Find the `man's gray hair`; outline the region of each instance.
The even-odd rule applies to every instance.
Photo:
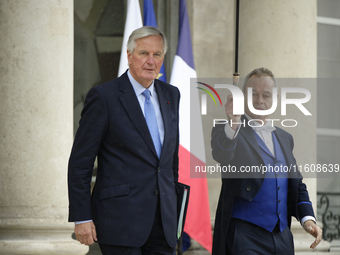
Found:
[[[166,52],[168,47],[167,42],[167,40],[163,32],[158,29],[154,27],[148,26],[144,26],[142,27],[137,29],[133,31],[129,37],[127,45],[127,50],[131,53],[133,53],[134,49],[135,49],[136,45],[135,41],[142,38],[149,36],[161,36],[163,40],[163,54],[165,55]]]
[[[277,82],[274,75],[269,69],[262,67],[261,68],[257,68],[250,72],[245,78],[245,79],[242,90],[243,90],[244,93],[246,93],[245,88],[246,90],[246,84],[248,81],[250,77],[254,76],[258,78],[265,77],[269,77],[273,79],[276,89],[278,86]]]

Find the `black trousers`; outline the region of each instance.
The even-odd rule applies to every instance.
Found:
[[[226,239],[226,245],[227,255],[294,255],[294,248],[293,235],[288,227],[282,232],[280,232],[279,225],[277,224],[272,232],[270,232],[260,227],[248,222],[241,220],[232,218],[230,222]]]
[[[134,247],[118,246],[99,244],[101,251],[103,255],[175,255],[175,247],[170,247],[165,239],[164,232],[161,220],[161,216],[159,204],[159,200],[158,202],[155,217],[151,232],[145,244],[141,247]]]

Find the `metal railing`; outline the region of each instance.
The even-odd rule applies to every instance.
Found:
[[[318,192],[317,195],[317,216],[319,221],[322,221],[323,225],[323,239],[330,242],[334,240],[340,240],[340,193]]]

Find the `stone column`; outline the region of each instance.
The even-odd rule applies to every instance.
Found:
[[[316,0],[304,0],[296,1],[292,0],[284,1],[258,0],[242,0],[240,6],[241,11],[240,16],[240,72],[243,77],[253,69],[259,67],[267,67],[272,71],[277,78],[316,78],[316,66],[317,62],[316,39],[317,26],[316,19]],[[316,103],[311,103],[306,106],[313,115],[311,118],[305,119],[303,123],[295,128],[285,129],[292,134],[295,140],[295,145],[294,154],[299,164],[307,164],[316,163]],[[305,179],[308,187],[315,210],[316,208],[316,179]],[[312,100],[316,101],[316,82],[309,83],[307,89],[312,93]],[[290,113],[290,117],[299,120],[299,110]],[[278,119],[285,119],[288,117],[280,116],[279,110],[274,117]],[[301,83],[291,84],[292,87],[300,87],[304,83],[301,79]],[[306,147],[305,141],[309,141]]]
[[[81,245],[71,238],[74,225],[67,222],[68,207],[67,192],[67,163],[73,138],[73,0],[1,0],[0,5],[0,161],[0,254],[84,254],[88,251],[88,247]]]
[[[312,96],[311,101],[304,106],[312,113],[312,116],[306,117],[295,107],[290,109],[286,116],[282,116],[279,110],[272,117],[276,119],[294,119],[298,121],[298,126],[294,128],[283,128],[293,135],[295,144],[294,153],[298,165],[310,165],[316,163],[316,126],[317,122],[316,111],[316,76],[317,52],[316,48],[317,38],[317,30],[316,15],[317,5],[316,0],[303,0],[297,1],[291,0],[283,1],[261,0],[242,0],[240,6],[240,60],[239,58],[241,78],[254,69],[258,67],[267,67],[272,71],[279,80],[279,86],[290,87],[303,87],[309,90]],[[314,238],[304,232],[298,222],[293,221],[292,228],[294,236],[295,246],[296,252],[304,252],[311,251],[309,247],[314,240]],[[304,181],[306,183],[315,213],[317,212],[316,201],[316,197],[317,187],[315,178],[305,178]],[[316,248],[320,251],[327,251],[329,247],[329,243],[323,242]],[[293,78],[304,78],[302,79],[291,79]]]
[[[299,127],[285,129],[293,135],[295,142],[294,154],[299,165],[316,163],[316,79],[317,50],[316,46],[317,40],[317,29],[316,16],[317,4],[316,0],[288,0],[284,1],[262,0],[240,0],[240,33],[239,56],[239,70],[241,78],[255,68],[266,67],[273,71],[276,77],[283,78],[309,78],[311,82],[296,80],[289,87],[305,87],[312,93],[312,100],[305,106],[313,113],[312,117],[304,118]],[[193,32],[193,41],[194,55],[197,73],[199,78],[231,78],[234,71],[234,53],[235,1],[231,0],[226,1],[222,0],[213,1],[208,3],[203,0],[187,1],[192,2],[193,10],[191,27]],[[313,240],[311,236],[303,232],[298,222],[294,221],[292,226],[294,234],[296,252],[310,251],[309,247]],[[215,179],[209,179],[209,189],[212,218],[214,218],[219,191],[220,181]],[[306,184],[316,213],[316,179],[310,178],[303,179]],[[273,117],[277,119],[299,119],[303,117],[298,109],[297,111],[290,112],[290,116],[283,117],[279,110]],[[203,123],[204,133],[211,131],[211,119]],[[318,248],[319,251],[327,251],[329,243],[323,242]],[[213,164],[209,151],[206,150],[207,164]],[[206,147],[209,148],[210,140],[208,136],[205,141]]]
[[[187,0],[189,20],[191,27],[193,49],[195,66],[198,78],[232,78],[233,72],[234,36],[234,0],[223,0],[212,1],[200,0]],[[212,226],[214,226],[214,222],[221,184],[221,180],[218,175],[213,178],[208,177],[209,194],[211,218]],[[202,122],[204,134],[204,140],[206,152],[206,165],[211,166],[217,163],[212,159],[210,143],[211,139],[211,132],[213,119],[217,116],[206,115],[202,118]],[[222,114],[216,118],[223,118],[224,114],[222,110]]]

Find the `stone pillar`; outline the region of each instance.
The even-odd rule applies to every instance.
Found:
[[[234,0],[223,0],[212,1],[200,0],[187,0],[188,12],[191,29],[195,66],[198,78],[233,78],[234,31]],[[212,226],[214,226],[215,215],[221,186],[221,180],[218,175],[213,178],[208,178],[209,194],[211,218]],[[214,116],[207,115],[202,118],[202,122],[204,134],[204,140],[206,152],[206,165],[215,165],[216,163],[212,158],[210,145],[212,124]],[[225,115],[220,115],[218,118]]]
[[[317,78],[316,66],[317,62],[316,39],[317,26],[316,19],[316,0],[304,0],[296,1],[292,0],[284,1],[258,0],[243,0],[240,5],[240,72],[243,77],[253,69],[259,67],[267,67],[272,71],[277,78]],[[311,102],[306,106],[314,116],[308,119],[304,118],[304,122],[295,128],[285,129],[292,134],[295,140],[295,145],[294,154],[299,164],[307,164],[316,163],[316,103]],[[309,190],[314,207],[316,209],[316,179],[305,179]],[[316,83],[314,80],[314,84],[309,83],[307,89],[312,93],[312,100],[316,101]],[[290,118],[296,118],[298,121],[300,110],[291,113]],[[301,83],[293,84],[289,86],[301,87],[304,82],[301,79]],[[275,117],[279,119],[287,118],[277,112]],[[305,141],[309,141],[306,147]]]
[[[294,84],[290,84],[290,87],[305,87],[312,93],[312,99],[306,106],[314,116],[304,119],[298,128],[285,129],[295,138],[294,154],[299,165],[316,163],[316,79],[317,50],[316,46],[317,40],[317,29],[316,16],[317,4],[316,0],[288,0],[284,1],[262,0],[240,0],[240,33],[239,56],[239,71],[242,79],[252,70],[259,67],[266,67],[273,71],[276,77],[283,78],[308,78],[313,82],[299,81]],[[220,0],[209,2],[202,0],[192,1],[193,10],[191,28],[193,32],[193,46],[197,75],[201,78],[231,78],[234,71],[234,54],[235,0]],[[295,235],[296,252],[310,251],[309,247],[313,240],[311,236],[303,232],[298,222],[293,222],[293,231]],[[214,218],[218,197],[220,180],[214,179],[209,179],[209,188],[212,219]],[[308,189],[316,213],[316,179],[305,177],[304,181]],[[209,151],[210,137],[205,137],[207,164],[214,164]],[[299,120],[302,116],[301,111],[290,112],[289,118]],[[211,131],[211,119],[203,123],[205,135]],[[317,249],[322,252],[328,250],[329,244],[324,242]],[[273,117],[279,119],[289,119],[280,115],[280,110]]]
[[[240,60],[239,58],[241,78],[254,69],[258,67],[266,67],[273,71],[274,75],[279,79],[279,85],[293,87],[303,87],[309,90],[312,96],[311,101],[305,105],[312,114],[312,116],[306,117],[296,107],[291,109],[287,116],[282,116],[279,110],[272,116],[276,119],[294,119],[299,122],[298,126],[294,128],[283,128],[293,135],[295,144],[294,153],[298,165],[310,165],[316,163],[316,126],[317,122],[316,111],[316,76],[317,52],[316,48],[317,38],[317,30],[316,15],[317,5],[316,0],[302,0],[298,1],[292,0],[283,1],[261,0],[244,0],[240,2]],[[314,240],[314,238],[304,232],[298,222],[293,221],[292,228],[294,236],[295,246],[296,252],[306,252],[311,251],[309,247]],[[317,209],[316,204],[316,197],[317,187],[315,178],[305,178],[304,181],[306,183],[315,213]],[[323,242],[316,248],[320,251],[327,251],[329,247],[329,243]],[[289,78],[288,84],[286,79],[280,78]],[[303,79],[293,79],[291,78],[305,78]]]
[[[0,161],[0,254],[84,254],[88,251],[88,247],[81,245],[71,238],[74,225],[67,222],[68,207],[67,192],[67,163],[73,138],[73,0],[1,0],[0,5]]]

